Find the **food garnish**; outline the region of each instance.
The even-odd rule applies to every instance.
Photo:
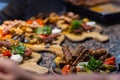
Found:
[[[42,27],[37,27],[39,28],[35,29],[35,33],[40,34],[47,35],[51,34],[52,29],[50,28],[52,27],[46,26]]]
[[[84,65],[84,67],[90,70],[94,71],[94,70],[98,69],[98,67],[103,63],[101,61],[97,60],[93,57],[92,56],[90,60],[89,60],[87,65]]]
[[[22,43],[20,43],[16,46],[17,45],[13,46],[12,47],[12,53],[16,53],[22,56],[24,55],[25,49],[25,45],[24,47]]]

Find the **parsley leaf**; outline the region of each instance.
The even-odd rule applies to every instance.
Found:
[[[42,34],[47,35],[51,34],[52,29],[50,28],[52,27],[46,26],[42,27],[40,27],[36,29],[35,28],[35,33],[38,34]]]
[[[42,34],[43,32],[43,28],[41,27],[37,27],[39,28],[35,29],[35,33],[38,34]]]
[[[92,56],[90,60],[89,60],[87,65],[83,65],[88,69],[93,71],[98,69],[97,68],[103,63],[101,61],[97,60],[93,57]]]
[[[71,30],[71,31],[75,29],[81,29],[82,31],[82,27],[81,26],[83,22],[81,21],[75,20],[71,22],[71,28],[70,26]]]
[[[25,49],[25,45],[24,47],[22,43],[17,44],[19,45],[12,46],[12,53],[15,54],[13,53],[20,54],[22,56],[23,56]]]

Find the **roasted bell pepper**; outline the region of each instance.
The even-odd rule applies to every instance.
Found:
[[[41,26],[39,27],[43,27],[44,26],[44,22],[40,19],[36,19],[35,21]]]
[[[71,66],[69,65],[65,65],[62,69],[62,74],[69,74],[71,69]]]
[[[9,39],[13,36],[11,34],[7,34],[3,36],[2,39]]]
[[[4,37],[3,36],[3,30],[4,29],[0,28],[0,38]]]
[[[33,23],[33,20],[30,20],[26,21],[26,23],[31,24]]]
[[[115,57],[113,56],[109,58],[107,58],[104,62],[104,64],[111,65],[115,65]]]
[[[9,50],[5,50],[7,51],[2,52],[3,56],[7,56],[10,57],[11,55],[11,51]]]
[[[40,19],[35,19],[37,20],[30,20],[26,21],[26,23],[31,24],[35,21],[36,23],[40,25],[40,27],[43,27],[44,26],[44,22]]]

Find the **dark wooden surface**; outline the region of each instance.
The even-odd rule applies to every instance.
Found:
[[[110,38],[109,42],[103,43],[98,42],[94,40],[90,39],[83,42],[78,43],[74,43],[66,39],[65,40],[61,45],[67,44],[65,45],[70,45],[70,48],[74,48],[78,45],[80,44],[84,45],[88,48],[92,48],[90,47],[95,48],[104,47],[105,48],[112,54],[116,56],[117,62],[118,63],[120,63],[120,24],[116,24],[116,25],[107,26],[101,25],[103,28],[103,34],[108,35]],[[55,57],[56,56],[52,53],[48,52],[40,52],[41,55],[42,53],[42,59],[40,63],[38,63],[42,66],[46,66],[45,67],[49,68],[50,71],[51,64],[52,62]]]

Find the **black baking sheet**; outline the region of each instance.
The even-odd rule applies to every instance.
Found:
[[[86,17],[90,18],[91,19],[104,24],[108,24],[119,23],[120,21],[120,12],[112,13],[101,13],[93,11],[86,7],[73,5],[73,4],[68,2],[64,2],[65,6],[66,6],[68,11],[74,11],[72,12],[78,13],[83,16]],[[110,3],[112,4],[120,7],[120,1],[116,1],[114,2]]]

